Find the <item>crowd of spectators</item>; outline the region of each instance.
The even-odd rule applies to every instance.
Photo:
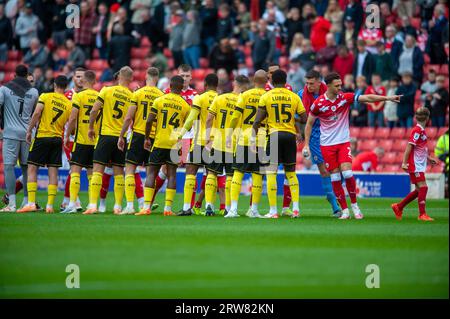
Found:
[[[431,64],[440,65],[448,64],[448,6],[446,0],[277,0],[271,1],[249,0],[218,1],[212,0],[52,0],[0,0],[0,62],[7,62],[7,50],[16,49],[22,52],[23,60],[34,73],[40,90],[48,88],[51,71],[69,74],[77,67],[82,66],[96,54],[96,58],[106,60],[109,66],[100,77],[105,81],[110,80],[114,72],[131,62],[131,47],[138,47],[144,37],[150,40],[152,46],[144,59],[151,65],[157,66],[163,74],[185,62],[195,69],[201,68],[200,58],[206,58],[210,68],[220,73],[225,88],[235,74],[250,74],[257,69],[266,69],[272,63],[280,63],[281,59],[288,59],[287,68],[289,80],[295,91],[303,87],[305,73],[314,67],[324,76],[332,70],[337,71],[344,81],[344,90],[380,94],[404,94],[400,104],[382,103],[367,105],[356,102],[352,109],[352,124],[358,126],[411,126],[417,89],[422,91],[421,102],[431,110],[433,125],[439,127],[444,125],[448,107],[448,80],[431,72],[424,75],[425,59]],[[80,28],[67,28],[67,20],[72,12],[65,10],[70,3],[80,7]],[[379,10],[378,28],[368,22],[366,9],[374,3]],[[173,65],[168,64],[167,48],[173,59]]]

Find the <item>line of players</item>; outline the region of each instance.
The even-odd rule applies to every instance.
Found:
[[[205,77],[205,92],[197,96],[186,84],[186,79],[190,80],[190,69],[183,65],[180,70],[185,76],[173,76],[169,90],[165,94],[156,88],[159,73],[155,68],[148,69],[146,86],[133,93],[128,87],[134,77],[130,67],[123,67],[118,74],[118,85],[103,88],[100,93],[93,90],[96,75],[91,71],[83,72],[83,90],[74,94],[72,103],[63,95],[68,81],[63,75],[55,78],[55,92],[41,95],[27,132],[27,141],[31,142],[32,130],[37,128],[28,159],[28,203],[19,212],[36,211],[36,176],[38,166],[49,166],[49,179],[47,212],[53,212],[53,204],[56,191],[57,169],[61,164],[61,135],[67,121],[64,145],[69,145],[69,137],[74,131],[75,137],[71,154],[70,202],[64,212],[69,213],[76,212],[81,168],[87,168],[89,181],[89,205],[84,214],[98,213],[97,203],[102,184],[105,167],[111,166],[114,174],[115,214],[134,214],[135,173],[138,165],[147,165],[143,208],[135,215],[149,215],[157,188],[157,177],[161,178],[160,169],[168,181],[163,215],[173,215],[172,207],[176,186],[176,170],[181,161],[180,140],[190,131],[194,134],[186,166],[186,177],[183,209],[178,215],[185,216],[193,214],[193,198],[198,168],[205,167],[207,171],[205,186],[206,215],[213,215],[219,176],[225,174],[225,217],[238,217],[237,204],[244,172],[252,173],[252,201],[247,216],[262,217],[258,211],[262,188],[262,175],[266,174],[270,211],[263,217],[278,218],[276,199],[277,186],[276,175],[279,165],[283,166],[292,198],[293,210],[291,217],[300,217],[298,180],[295,173],[296,145],[300,140],[300,123],[306,123],[304,156],[312,155],[313,161],[319,164],[324,190],[335,214],[342,219],[350,218],[340,176],[345,179],[355,218],[363,218],[356,199],[356,185],[351,168],[348,119],[349,106],[354,102],[399,101],[399,96],[340,94],[342,82],[337,74],[332,73],[325,78],[325,84],[320,81],[320,75],[314,71],[307,74],[305,88],[297,95],[287,88],[285,71],[269,69],[272,88],[267,91],[267,73],[261,69],[256,72],[254,78],[254,88],[250,89],[250,80],[244,76],[236,76],[233,85],[233,92],[217,95],[218,78],[214,73]],[[260,154],[269,156],[269,162],[263,165]],[[122,210],[123,190],[126,194],[127,206]],[[129,144],[125,140],[125,134],[131,129]],[[250,160],[251,155],[256,153],[256,160]],[[187,89],[193,94],[186,98]],[[275,144],[277,153],[270,151]],[[309,113],[308,122],[304,102]]]

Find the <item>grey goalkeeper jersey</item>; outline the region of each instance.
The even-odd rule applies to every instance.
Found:
[[[4,125],[3,134],[3,138],[25,141],[26,139],[26,133],[36,104],[38,100],[39,94],[35,88],[31,88],[28,90],[23,98],[17,95],[10,89],[8,87],[2,86],[0,89],[0,108],[2,108]]]

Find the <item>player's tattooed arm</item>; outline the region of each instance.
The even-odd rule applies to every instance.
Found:
[[[407,172],[409,167],[408,161],[410,154],[411,153],[413,149],[413,145],[409,143],[408,144],[404,153],[403,159],[402,163],[401,168]]]
[[[72,107],[72,109],[68,122],[66,131],[64,137],[64,146],[68,147],[68,141],[69,143],[70,136],[73,132],[75,128],[75,123],[76,123],[79,111],[79,109],[75,107]]]
[[[125,145],[124,136],[130,126],[134,120],[136,109],[137,108],[135,104],[131,104],[128,109],[127,115],[126,115],[120,134],[117,144],[119,150],[124,151]]]
[[[39,122],[41,118],[42,113],[44,106],[44,104],[42,103],[38,103],[33,113],[28,129],[27,128],[26,139],[27,143],[31,143],[32,130],[36,127]]]
[[[95,131],[94,127],[97,117],[97,115],[100,109],[102,108],[103,104],[101,101],[97,100],[94,104],[92,109],[90,113],[89,120],[89,122],[88,137],[92,140],[96,139],[95,138]]]
[[[309,145],[312,129],[314,122],[315,121],[317,117],[312,114],[309,114],[309,115],[306,122],[305,131],[305,144],[303,148],[302,153],[305,158],[307,158],[310,156],[310,152]]]
[[[148,116],[146,124],[145,133],[144,149],[150,151],[151,147],[151,142],[149,137],[153,123],[157,116],[156,113],[152,112],[150,112],[149,116]]]

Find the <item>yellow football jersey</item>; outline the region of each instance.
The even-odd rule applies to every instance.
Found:
[[[192,108],[198,109],[200,113],[198,119],[195,123],[194,130],[194,143],[192,143],[192,147],[194,144],[198,145],[205,146],[206,142],[206,122],[208,114],[208,109],[211,105],[214,99],[217,95],[217,92],[213,90],[208,90],[202,94],[195,96],[192,104]]]
[[[117,86],[103,87],[98,96],[98,100],[102,102],[103,104],[102,108],[103,112],[101,124],[101,135],[120,136],[121,131],[124,119],[129,107],[133,93],[127,87],[116,85]]]
[[[131,102],[134,105],[136,105],[136,112],[134,118],[133,131],[140,134],[145,135],[146,122],[152,106],[155,99],[163,95],[164,93],[156,87],[144,86],[133,93],[133,96]],[[156,122],[154,121],[151,129],[150,138],[154,138],[155,136]]]
[[[231,149],[226,147],[226,138],[231,132],[230,124],[231,120],[239,95],[232,93],[227,93],[216,96],[213,102],[209,108],[209,112],[215,115],[213,126],[214,128],[212,134],[214,137],[212,148],[225,152],[234,152],[235,141],[234,137]]]
[[[68,120],[70,115],[71,109],[71,102],[66,98],[64,94],[54,92],[50,93],[44,93],[40,95],[38,103],[42,103],[44,106],[37,131],[36,137],[58,137],[62,138],[64,130],[64,126]]]
[[[78,114],[76,131],[75,136],[74,144],[95,145],[95,141],[91,141],[88,136],[89,122],[90,113],[96,100],[98,96],[98,92],[93,89],[86,89],[74,94],[72,100],[72,107],[77,108],[79,112]],[[95,125],[95,131],[97,136],[100,123],[101,115],[102,114],[98,113]]]
[[[305,113],[305,109],[299,96],[296,94],[285,88],[274,88],[263,95],[260,100],[259,107],[265,109],[267,113],[267,122],[269,130],[269,134],[275,132],[280,131],[289,132],[296,135],[295,120],[295,114],[299,115]]]
[[[178,133],[182,128],[187,117],[190,111],[190,106],[180,95],[172,93],[168,93],[156,99],[153,104],[151,110],[152,113],[156,114],[156,126],[155,139],[153,147],[168,149],[172,149],[178,141]]]
[[[252,134],[252,128],[254,121],[256,117],[257,110],[261,96],[267,92],[264,88],[254,88],[240,94],[238,100],[233,117],[239,120],[236,128],[239,134],[238,144],[242,146],[249,146],[249,140]],[[266,141],[266,120],[264,120],[264,123],[262,123],[258,132],[258,146],[265,147]]]

